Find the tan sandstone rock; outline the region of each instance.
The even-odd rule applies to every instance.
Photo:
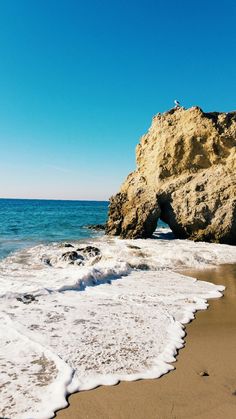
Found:
[[[112,235],[119,235],[124,238],[145,238],[150,237],[155,229],[159,218],[169,225],[176,237],[224,243],[236,244],[236,112],[226,113],[204,113],[198,106],[189,109],[177,108],[155,116],[148,133],[143,136],[136,149],[137,169],[129,175],[121,187],[120,192],[110,199],[109,219],[107,223],[106,232]]]

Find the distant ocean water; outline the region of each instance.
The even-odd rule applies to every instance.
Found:
[[[0,418],[21,419],[48,419],[53,417],[56,410],[67,405],[66,395],[77,391],[90,389],[100,385],[112,385],[121,380],[134,380],[144,378],[157,378],[171,370],[178,350],[184,345],[184,324],[193,319],[195,310],[207,308],[206,299],[220,297],[224,287],[194,280],[178,273],[180,269],[195,267],[204,268],[222,263],[236,262],[236,247],[174,239],[166,225],[159,225],[152,239],[142,240],[121,240],[116,237],[109,237],[86,228],[90,224],[104,224],[107,218],[108,202],[76,201],[6,200],[0,200],[0,387],[1,392]]]
[[[77,201],[55,200],[2,199],[0,199],[0,259],[7,256],[11,252],[26,247],[32,246],[41,243],[45,243],[68,240],[87,238],[97,234],[85,227],[89,224],[103,224],[106,222],[108,210],[108,202],[104,201]]]

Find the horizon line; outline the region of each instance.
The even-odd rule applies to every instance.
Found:
[[[52,198],[18,198],[4,197],[0,197],[0,200],[27,200],[44,201],[62,201],[85,202],[109,202],[109,200],[88,199],[70,199]]]

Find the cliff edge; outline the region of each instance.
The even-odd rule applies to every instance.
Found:
[[[121,187],[120,192],[110,199],[109,216],[106,228],[106,233],[112,235],[119,235],[123,238],[150,238],[155,229],[159,218],[168,224],[177,238],[188,238],[194,240],[198,240],[231,244],[236,244],[236,112],[224,113],[214,112],[205,114],[198,106],[187,109],[179,108],[154,116],[151,127],[141,140],[136,149],[136,155],[137,169],[129,175]]]

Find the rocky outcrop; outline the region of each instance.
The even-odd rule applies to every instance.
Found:
[[[109,217],[106,228],[107,235],[119,235],[124,238],[144,238],[151,237],[159,218],[169,225],[176,237],[232,244],[236,244],[236,112],[226,113],[205,113],[198,107],[187,109],[179,108],[154,116],[150,129],[142,138],[136,149],[137,169],[127,177],[118,194],[110,199]]]
[[[85,227],[90,230],[99,231],[104,231],[105,229],[105,225],[103,224],[92,224],[90,225],[86,225]]]

